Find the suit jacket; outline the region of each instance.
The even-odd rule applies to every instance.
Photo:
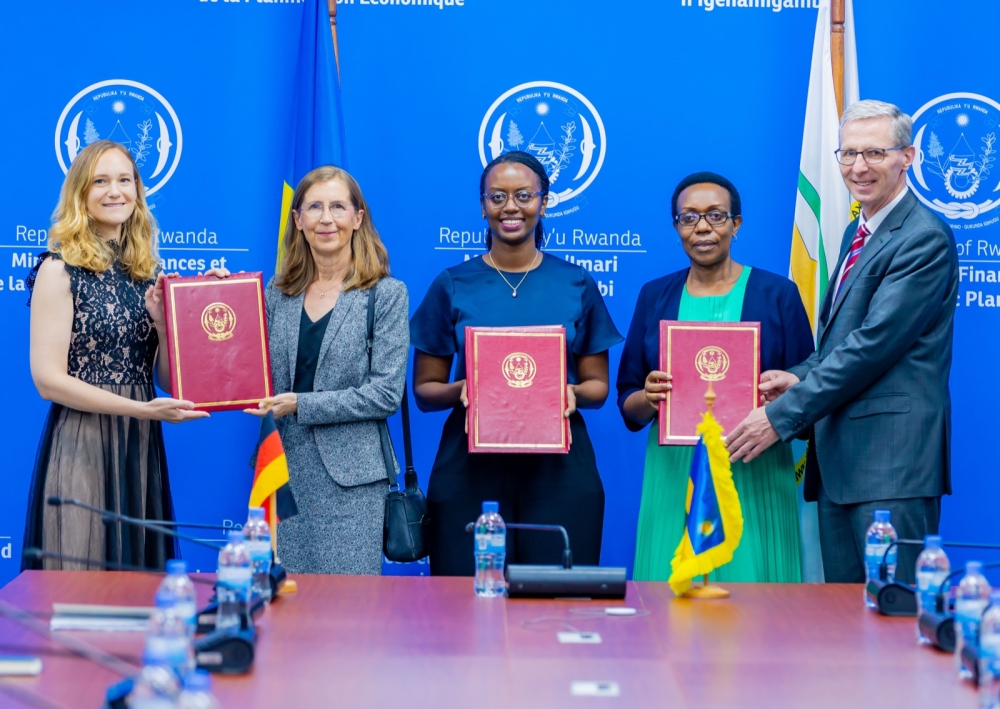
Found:
[[[821,307],[816,352],[801,365],[788,369],[802,380],[765,408],[768,418],[784,441],[813,426],[804,493],[807,500],[816,500],[820,474],[825,491],[835,503],[844,504],[890,499],[938,496],[951,493],[950,468],[951,409],[949,379],[952,356],[953,322],[958,290],[958,260],[951,228],[908,193],[885,219],[866,244],[838,295],[832,282]],[[835,274],[839,273],[858,225],[857,220],[847,228]]]
[[[401,404],[409,346],[408,291],[401,281],[388,277],[376,283],[374,338],[369,374],[367,350],[367,291],[353,290],[341,293],[331,315],[322,343],[318,359],[313,392],[297,394],[297,414],[277,419],[280,433],[292,422],[310,427],[327,473],[341,486],[354,486],[385,479],[387,474],[378,431],[378,421],[394,414]],[[272,375],[275,393],[291,392],[294,380],[304,295],[287,296],[273,285],[273,278],[266,290]],[[295,451],[287,450],[290,465],[295,461]]]

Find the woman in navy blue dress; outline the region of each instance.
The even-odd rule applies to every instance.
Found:
[[[608,348],[622,341],[592,277],[581,267],[541,252],[542,223],[550,182],[540,162],[525,152],[507,152],[485,168],[480,183],[482,213],[488,224],[486,255],[444,270],[433,282],[411,321],[411,341],[415,348],[413,392],[422,411],[451,410],[443,430],[428,488],[431,574],[436,575],[474,575],[472,539],[464,527],[479,516],[483,500],[498,500],[502,517],[509,522],[559,524],[568,530],[576,563],[599,564],[604,512],[604,492],[593,450],[580,409],[602,407],[609,393]],[[464,332],[465,326],[525,326],[560,325],[566,328],[569,417],[571,434],[570,454],[470,454],[467,449]],[[563,539],[548,533],[510,531],[507,549],[507,563],[560,563]],[[454,379],[450,377],[454,356],[458,355]]]

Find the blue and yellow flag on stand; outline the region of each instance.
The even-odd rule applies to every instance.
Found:
[[[345,136],[338,68],[331,31],[328,3],[324,0],[305,0],[294,76],[291,81],[293,87],[289,155],[282,192],[282,200],[278,244],[278,264],[284,255],[283,239],[296,185],[310,170],[323,165],[334,165],[346,169]]]
[[[710,411],[705,414],[697,429],[700,438],[694,449],[687,494],[685,530],[681,541],[674,555],[669,583],[675,594],[680,595],[686,591],[694,577],[706,574],[730,561],[741,539],[744,524],[740,502],[732,478],[728,453],[722,435],[722,428]]]

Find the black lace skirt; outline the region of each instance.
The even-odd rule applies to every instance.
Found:
[[[47,505],[46,500],[51,496],[75,498],[91,506],[146,520],[173,520],[174,513],[170,492],[161,422],[82,412],[54,403],[48,414],[38,449],[31,486],[24,538],[24,548],[35,547],[82,561],[22,560],[22,569],[100,569],[105,563],[133,565],[162,570],[167,560],[178,556],[174,538],[146,531],[139,527],[117,523],[104,524],[101,516],[76,507]],[[155,395],[152,385],[128,384],[124,385],[101,385],[103,389],[135,400],[148,401]]]

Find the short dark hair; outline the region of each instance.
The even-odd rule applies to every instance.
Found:
[[[741,201],[739,193],[734,184],[726,178],[713,172],[704,171],[691,174],[680,181],[673,192],[671,203],[671,214],[674,219],[678,216],[678,200],[681,193],[690,186],[697,184],[714,184],[724,188],[728,191],[731,202],[730,212],[735,216],[741,215]]]
[[[486,179],[489,173],[495,166],[507,163],[514,163],[524,165],[533,171],[539,179],[541,196],[542,201],[547,199],[550,187],[550,181],[543,165],[532,155],[523,151],[511,151],[502,154],[489,163],[483,170],[480,181],[480,193],[481,201],[485,196]],[[543,242],[544,231],[540,217],[535,228],[535,247],[540,249]],[[492,232],[487,227],[486,240],[486,249],[490,249],[492,245]]]

